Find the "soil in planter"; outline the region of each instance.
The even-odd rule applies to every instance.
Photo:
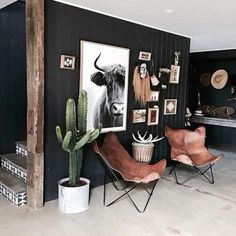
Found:
[[[83,186],[87,184],[88,183],[82,180],[80,180],[78,184],[75,186],[71,186],[69,185],[69,181],[66,181],[61,184],[62,186],[67,187],[76,187]]]

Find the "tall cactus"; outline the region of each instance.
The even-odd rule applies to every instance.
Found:
[[[66,133],[63,139],[60,126],[56,126],[56,132],[57,138],[63,149],[69,153],[69,185],[73,187],[79,185],[79,179],[81,174],[81,170],[83,161],[83,146],[87,143],[94,141],[98,136],[101,130],[101,126],[97,128],[92,131],[90,130],[86,131],[87,115],[87,92],[83,89],[79,94],[77,109],[76,112],[76,106],[74,100],[70,98],[67,100],[66,109]]]

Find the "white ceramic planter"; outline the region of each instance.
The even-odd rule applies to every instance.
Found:
[[[152,158],[154,148],[154,144],[152,143],[143,143],[133,142],[132,145],[133,156],[136,161],[144,163],[150,163],[150,162]]]
[[[79,179],[87,183],[86,184],[82,186],[74,187],[70,187],[62,186],[62,183],[69,180],[69,178],[65,178],[60,180],[58,183],[58,198],[59,204],[58,208],[64,213],[79,213],[84,211],[88,209],[89,197],[89,192],[90,182],[88,179],[80,177],[82,178]]]

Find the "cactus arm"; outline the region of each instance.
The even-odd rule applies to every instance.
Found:
[[[65,136],[62,143],[62,148],[66,151],[70,152],[69,146],[72,136],[72,132],[70,131],[68,131]]]
[[[89,141],[89,143],[94,141],[99,135],[101,131],[102,127],[102,124],[99,124],[97,128],[94,130],[93,131],[90,136],[88,143]]]
[[[90,129],[88,132],[87,130],[87,132],[76,144],[74,148],[74,151],[77,151],[78,150],[87,143],[90,137],[91,133]]]
[[[62,143],[63,139],[62,140],[62,135],[60,126],[56,126],[55,131],[56,129],[56,135],[59,142],[60,143]]]
[[[79,134],[80,136],[85,134],[86,133],[87,123],[87,92],[85,90],[81,90],[83,91],[80,91],[78,101],[78,108],[77,112],[78,118],[78,126]]]
[[[71,131],[73,132],[76,128],[76,120],[75,101],[71,98],[67,100],[66,109],[66,132]]]
[[[95,129],[90,135],[88,142],[90,143],[91,142],[95,140],[98,136],[100,132],[99,129]]]

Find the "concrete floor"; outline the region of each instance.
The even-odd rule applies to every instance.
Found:
[[[145,213],[141,214],[136,211],[129,201],[125,199],[106,209],[102,204],[103,188],[99,187],[92,190],[91,195],[90,207],[86,212],[79,214],[62,214],[57,208],[57,200],[46,203],[44,208],[37,210],[32,210],[25,207],[16,208],[12,206],[4,198],[0,197],[0,236],[11,236],[15,235],[20,236],[95,236],[95,235],[102,236],[133,236],[201,236],[236,236],[236,152],[232,151],[213,150],[213,152],[224,152],[224,158],[214,166],[216,184],[212,185],[208,183],[200,177],[198,177],[187,182],[182,186],[175,184],[172,177],[168,175],[169,167],[166,171],[164,176],[158,183],[153,196]],[[191,173],[181,167],[180,178],[186,178]],[[136,193],[135,198],[143,200],[143,194]],[[109,191],[111,196],[114,193]]]

